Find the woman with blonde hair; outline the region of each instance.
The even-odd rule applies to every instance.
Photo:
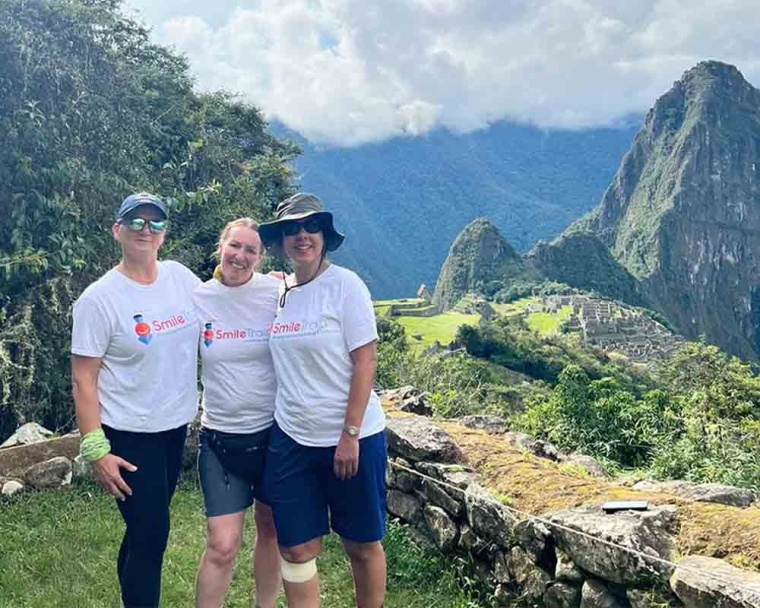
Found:
[[[263,492],[262,480],[270,433],[274,420],[276,381],[268,342],[269,330],[276,313],[279,281],[255,271],[262,259],[263,249],[256,222],[249,218],[240,218],[228,223],[221,232],[216,253],[220,261],[213,278],[197,287],[193,295],[196,314],[202,330],[200,341],[203,393],[198,467],[207,519],[207,541],[196,578],[196,608],[220,608],[231,582],[235,560],[242,542],[246,510],[253,504],[256,533],[254,556],[254,573],[257,608],[275,608],[280,585],[279,556],[271,509]]]

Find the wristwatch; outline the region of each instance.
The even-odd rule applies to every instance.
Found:
[[[360,428],[355,426],[351,425],[344,424],[343,428],[343,432],[344,432],[350,437],[358,437],[360,433]]]

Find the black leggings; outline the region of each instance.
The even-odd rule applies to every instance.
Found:
[[[170,521],[169,507],[181,470],[183,448],[187,432],[187,425],[159,433],[142,433],[116,430],[103,425],[104,432],[111,443],[112,453],[139,467],[136,472],[121,471],[122,476],[134,494],[116,503],[127,526],[118,556],[117,569],[122,598],[125,608],[154,608],[159,606],[163,557],[169,535]]]

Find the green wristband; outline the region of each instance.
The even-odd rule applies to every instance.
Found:
[[[111,446],[101,427],[88,433],[82,438],[80,446],[80,454],[85,461],[89,462],[94,462],[111,452]]]

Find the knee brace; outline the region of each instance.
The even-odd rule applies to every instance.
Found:
[[[290,562],[281,557],[280,559],[281,575],[284,581],[292,583],[303,583],[312,579],[317,573],[316,558],[301,564]]]

